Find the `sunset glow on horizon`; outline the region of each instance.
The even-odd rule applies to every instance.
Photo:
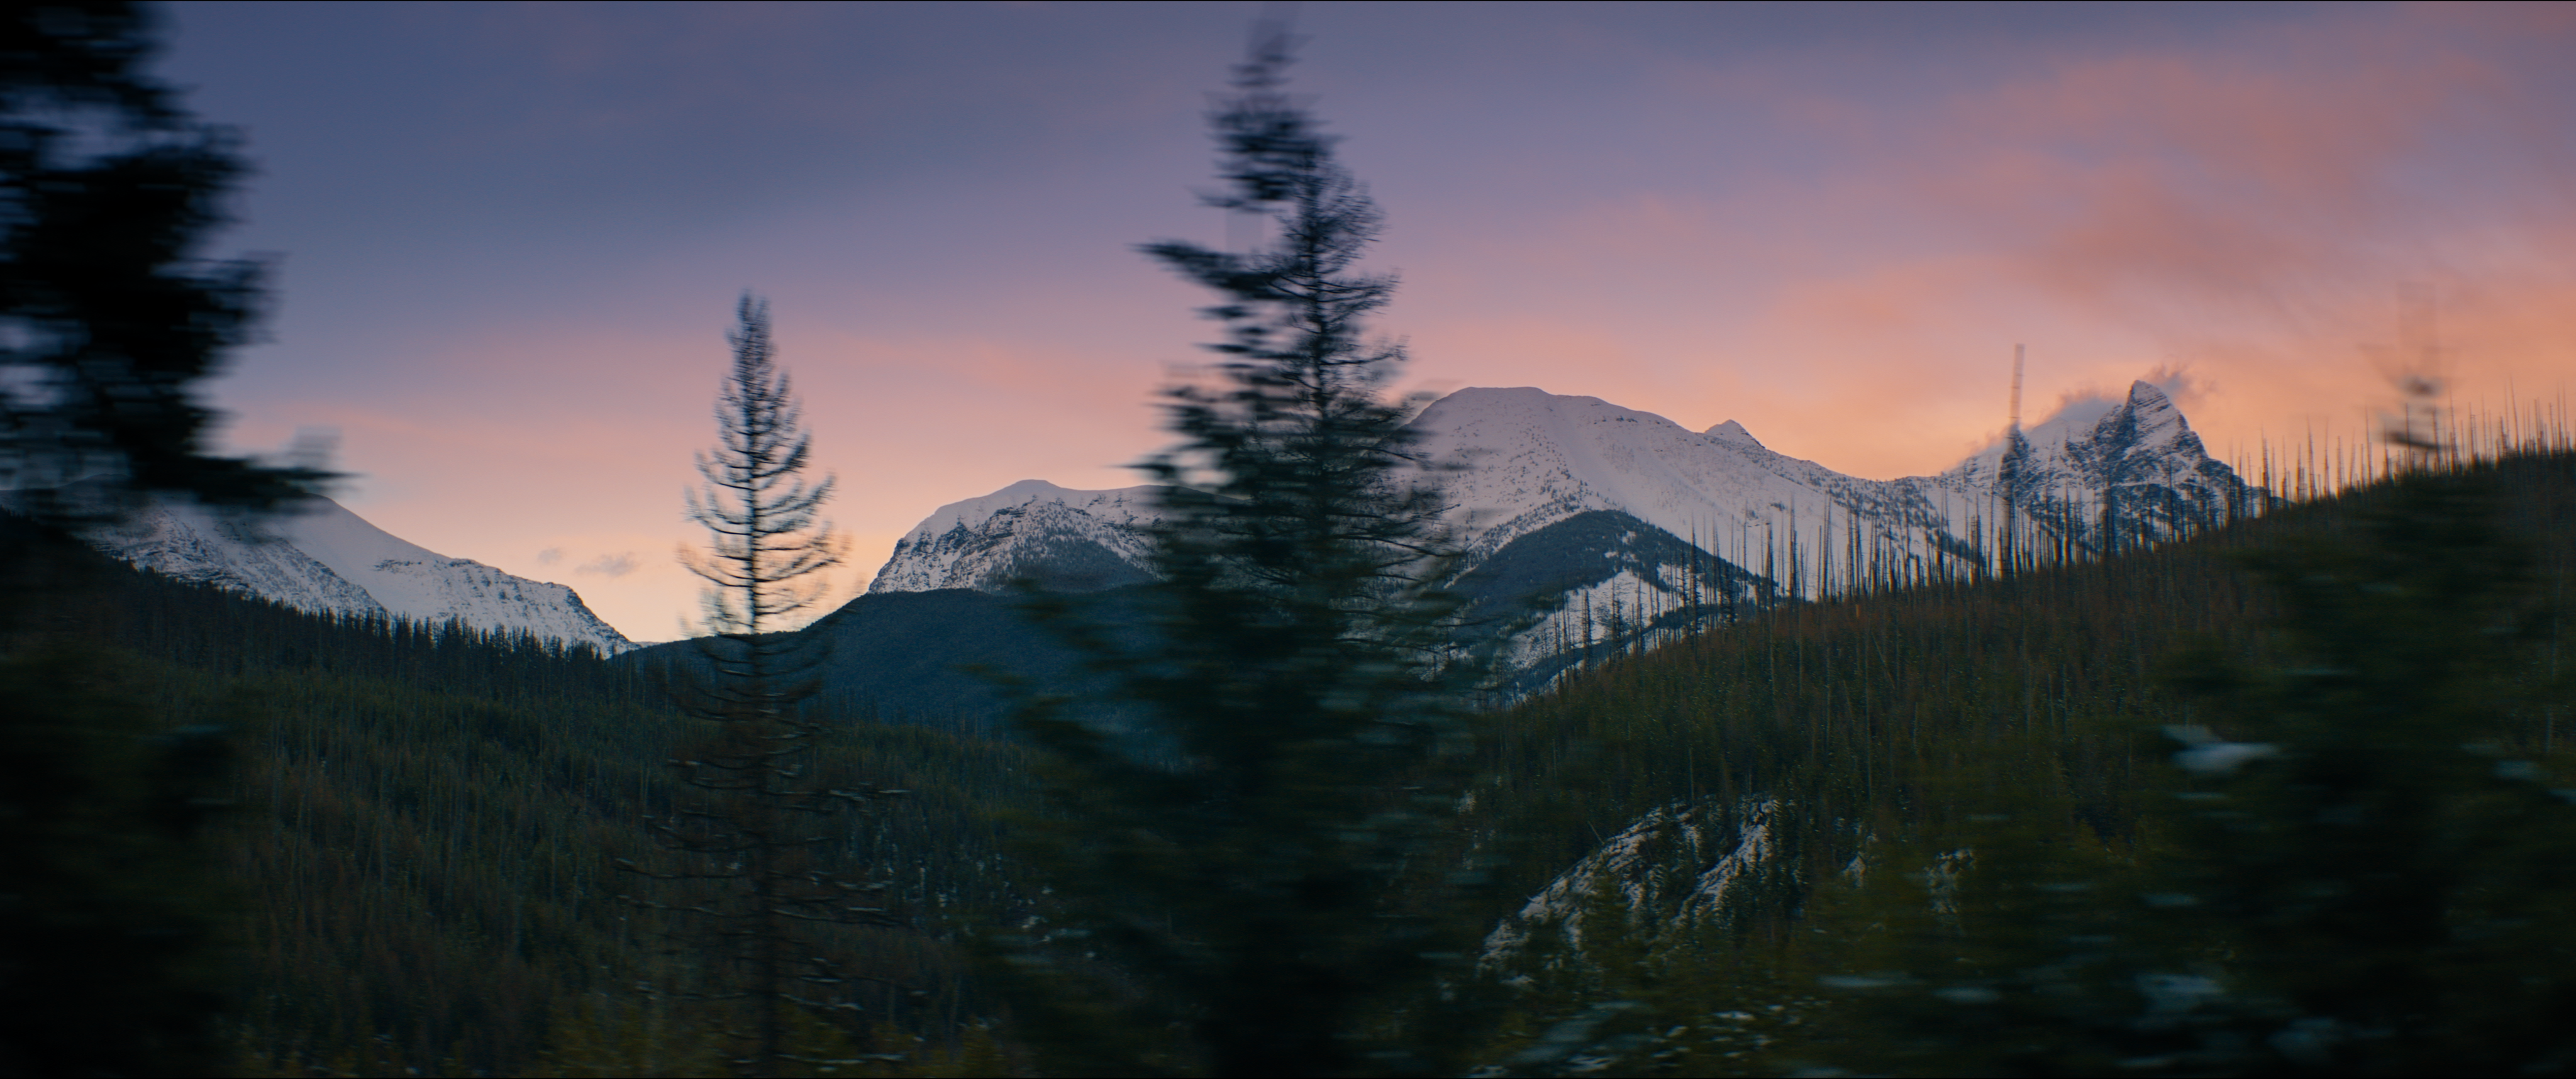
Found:
[[[2363,440],[2403,374],[2435,377],[2462,408],[2565,407],[2576,362],[2576,23],[2576,5],[1504,6],[1304,3],[1296,81],[1389,218],[1372,264],[1404,280],[1376,329],[1411,349],[1410,390],[1527,385],[1661,414],[1695,431],[1736,419],[1772,449],[1873,479],[1941,471],[2002,432],[2014,346],[2027,349],[2026,420],[2146,378],[2167,386],[2215,455],[2245,459],[2266,441]],[[259,168],[219,253],[277,252],[275,318],[212,390],[236,452],[276,449],[307,427],[337,430],[349,508],[424,548],[575,587],[598,614],[638,641],[681,635],[696,589],[671,552],[698,539],[680,513],[692,453],[706,446],[736,296],[767,295],[819,458],[843,485],[830,514],[855,541],[835,599],[861,591],[900,535],[940,506],[1034,477],[1077,489],[1139,483],[1124,467],[1165,444],[1153,397],[1213,334],[1201,295],[1132,251],[1163,236],[1226,242],[1223,217],[1194,203],[1214,159],[1202,118],[1259,5],[185,5],[175,7],[164,73],[206,119],[240,125]]]

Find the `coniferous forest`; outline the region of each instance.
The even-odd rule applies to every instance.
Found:
[[[793,388],[770,358],[767,307],[743,297],[696,518],[710,611],[697,640],[620,655],[462,624],[329,616],[130,568],[76,539],[138,492],[183,492],[252,513],[328,484],[328,472],[209,456],[188,391],[233,330],[128,341],[60,246],[14,238],[10,313],[42,331],[8,361],[77,386],[106,342],[149,360],[132,382],[11,407],[8,452],[30,474],[122,453],[122,484],[29,488],[0,531],[0,1074],[492,1075],[1619,1074],[2566,1074],[2576,1060],[2576,754],[2560,746],[2576,687],[2560,658],[2576,564],[2576,447],[2547,413],[2461,422],[2342,465],[2266,468],[2262,504],[2159,541],[2091,551],[2027,541],[1972,571],[1934,579],[1875,562],[1853,537],[1831,596],[1689,608],[1515,695],[1431,490],[1396,481],[1417,462],[1411,403],[1387,391],[1405,349],[1366,332],[1397,283],[1356,269],[1382,219],[1286,80],[1294,39],[1267,23],[1212,114],[1225,187],[1208,200],[1266,223],[1249,251],[1160,242],[1142,252],[1215,297],[1216,367],[1160,399],[1175,448],[1141,466],[1162,491],[1151,582],[1080,595],[1024,582],[1011,600],[924,599],[1011,612],[986,646],[1052,657],[1036,677],[965,669],[994,715],[943,714],[844,675],[812,578],[840,561]],[[149,24],[112,3],[81,8],[86,30],[17,14],[11,83],[22,128],[43,126],[24,98],[128,110],[138,130],[190,133],[162,90],[121,67]],[[220,141],[156,139],[79,177],[50,174],[40,147],[8,160],[20,190],[128,197],[170,237],[213,221],[171,191],[217,192],[238,163]],[[248,272],[185,264],[166,245],[133,256],[183,325],[248,320]],[[99,225],[27,195],[30,219]],[[159,400],[161,411],[75,407],[87,399]]]
[[[1442,824],[1443,863],[1480,880],[1433,913],[1471,946],[1619,830],[1662,809],[1702,807],[1695,847],[1676,824],[1648,832],[1638,863],[1589,882],[1580,932],[1541,926],[1522,947],[1459,970],[1467,1030],[1424,1030],[1457,1063],[1523,1073],[1767,1074],[1825,1065],[1907,1073],[2081,1070],[2144,1058],[2176,1072],[2407,1071],[2427,1061],[2550,1062],[2564,1040],[2568,799],[2561,595],[2576,565],[2576,456],[2535,450],[2367,485],[2171,545],[2009,577],[1790,605],[1587,670],[1523,704],[1478,716],[1464,810]],[[196,881],[185,898],[221,924],[195,977],[221,1000],[218,1053],[245,1073],[651,1073],[721,1068],[723,1045],[671,994],[690,964],[612,862],[653,848],[645,828],[678,797],[666,758],[689,731],[648,671],[587,653],[449,627],[337,621],[67,553],[86,562],[78,590],[12,643],[12,699],[70,693],[103,722],[78,754],[131,754],[131,743],[221,749],[206,790],[222,792],[198,842],[114,869]],[[907,928],[841,927],[829,941],[851,964],[888,980],[855,1025],[815,1021],[801,1030],[848,1073],[1048,1072],[1048,1045],[1014,1029],[1009,976],[980,969],[976,934],[1026,927],[1049,911],[1010,837],[1044,815],[1038,754],[1027,744],[835,712],[820,766],[909,792],[849,828],[833,863],[888,878]],[[1719,908],[1689,904],[1690,882],[1732,850],[1749,822],[1769,846]],[[2339,1015],[2302,995],[2376,983],[2378,995]],[[2323,898],[2402,881],[2429,893],[2328,904]],[[2271,772],[2330,752],[2333,783]],[[2280,1030],[2320,1032],[2310,1060],[2279,1052]],[[1371,1022],[1403,1025],[1433,1005],[1391,999]],[[2246,763],[2196,769],[2179,761],[2231,745]],[[1140,1059],[1186,1070],[1188,1058],[1167,1045]],[[2356,729],[2377,706],[2399,730]]]

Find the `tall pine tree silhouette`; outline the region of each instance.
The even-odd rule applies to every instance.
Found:
[[[824,593],[824,571],[840,563],[844,545],[818,515],[835,481],[806,482],[811,446],[790,381],[773,363],[768,306],[747,294],[739,303],[732,364],[717,400],[718,445],[696,461],[705,485],[688,496],[688,514],[710,533],[705,551],[682,550],[683,563],[708,582],[699,664],[671,674],[675,695],[689,715],[713,725],[713,736],[671,761],[694,796],[652,827],[671,858],[653,867],[622,861],[621,868],[681,887],[680,898],[637,901],[677,919],[681,942],[701,959],[701,984],[682,993],[689,999],[720,1004],[724,1029],[739,1045],[733,1064],[745,1075],[774,1075],[815,1063],[789,1041],[799,1009],[829,1017],[853,1011],[858,984],[870,980],[834,961],[810,936],[815,925],[901,924],[882,902],[883,882],[856,880],[826,867],[817,850],[838,837],[828,819],[898,793],[863,784],[834,785],[815,771],[815,742],[827,732],[822,719],[802,706],[818,689],[819,646],[791,632],[788,620],[813,607]]]

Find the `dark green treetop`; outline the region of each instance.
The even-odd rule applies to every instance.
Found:
[[[1265,26],[1212,117],[1227,187],[1206,201],[1262,224],[1268,239],[1242,254],[1172,240],[1145,245],[1143,252],[1219,296],[1204,313],[1228,326],[1210,379],[1166,390],[1166,416],[1179,444],[1137,466],[1159,484],[1162,519],[1152,532],[1158,581],[1139,602],[1146,626],[1111,629],[1064,597],[1032,593],[1031,604],[1108,676],[1134,725],[1119,734],[1063,716],[1059,701],[1036,700],[1020,720],[1061,762],[1051,781],[1058,814],[1032,823],[1032,842],[1084,947],[1119,965],[1133,991],[1072,1001],[1060,986],[1047,993],[1059,1068],[1113,1070],[1155,1065],[1223,1074],[1326,1074],[1433,1067],[1391,1039],[1370,1007],[1437,968],[1442,948],[1412,902],[1441,886],[1418,857],[1454,798],[1442,767],[1464,738],[1463,687],[1475,669],[1448,646],[1456,604],[1439,585],[1452,565],[1437,497],[1406,428],[1413,404],[1386,393],[1404,350],[1366,335],[1365,321],[1391,297],[1394,279],[1353,269],[1382,224],[1374,202],[1333,156],[1333,141],[1281,87],[1292,44],[1281,27]]]

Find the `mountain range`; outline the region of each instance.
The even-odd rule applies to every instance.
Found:
[[[1547,613],[1518,631],[1505,661],[1528,676],[1547,678],[1601,650],[1640,646],[1739,605],[1819,598],[1868,585],[1980,574],[2040,557],[2086,557],[2125,545],[2155,542],[2250,510],[2261,494],[2208,454],[2179,409],[2156,385],[2137,381],[2119,402],[2078,402],[1935,475],[1871,481],[1772,451],[1734,420],[1695,432],[1654,414],[1531,388],[1464,388],[1429,405],[1413,421],[1418,447],[1446,495],[1453,541],[1463,553],[1456,586],[1495,612],[1529,606]],[[890,594],[950,589],[998,593],[1019,577],[1064,590],[1107,589],[1152,578],[1145,527],[1158,516],[1151,486],[1084,492],[1030,479],[941,508],[904,536],[860,603]]]
[[[2160,539],[2249,510],[2261,494],[2208,454],[2180,411],[2155,385],[2136,382],[2121,401],[2080,403],[2000,440],[1938,475],[1871,481],[1773,451],[1733,420],[1696,433],[1653,413],[1531,388],[1464,388],[1429,405],[1413,421],[1419,453],[1446,497],[1451,538],[1463,555],[1454,584],[1485,611],[1517,626],[1503,656],[1525,689],[1606,652],[1639,647],[1751,605],[1823,597],[1866,585],[1985,573],[2040,551],[2067,558]],[[941,507],[901,538],[865,594],[815,625],[826,636],[844,636],[833,686],[934,713],[953,697],[980,713],[996,706],[988,689],[952,671],[959,653],[1010,640],[997,662],[1044,651],[1044,636],[1016,623],[1001,595],[1023,578],[1060,591],[1107,591],[1153,579],[1148,528],[1160,511],[1151,486],[1083,492],[1032,479]],[[430,551],[389,534],[325,498],[264,521],[232,517],[183,503],[155,502],[91,542],[128,561],[183,580],[209,582],[306,610],[467,624],[622,653],[638,647],[594,615],[571,589]],[[895,597],[951,589],[989,597],[916,604]]]

